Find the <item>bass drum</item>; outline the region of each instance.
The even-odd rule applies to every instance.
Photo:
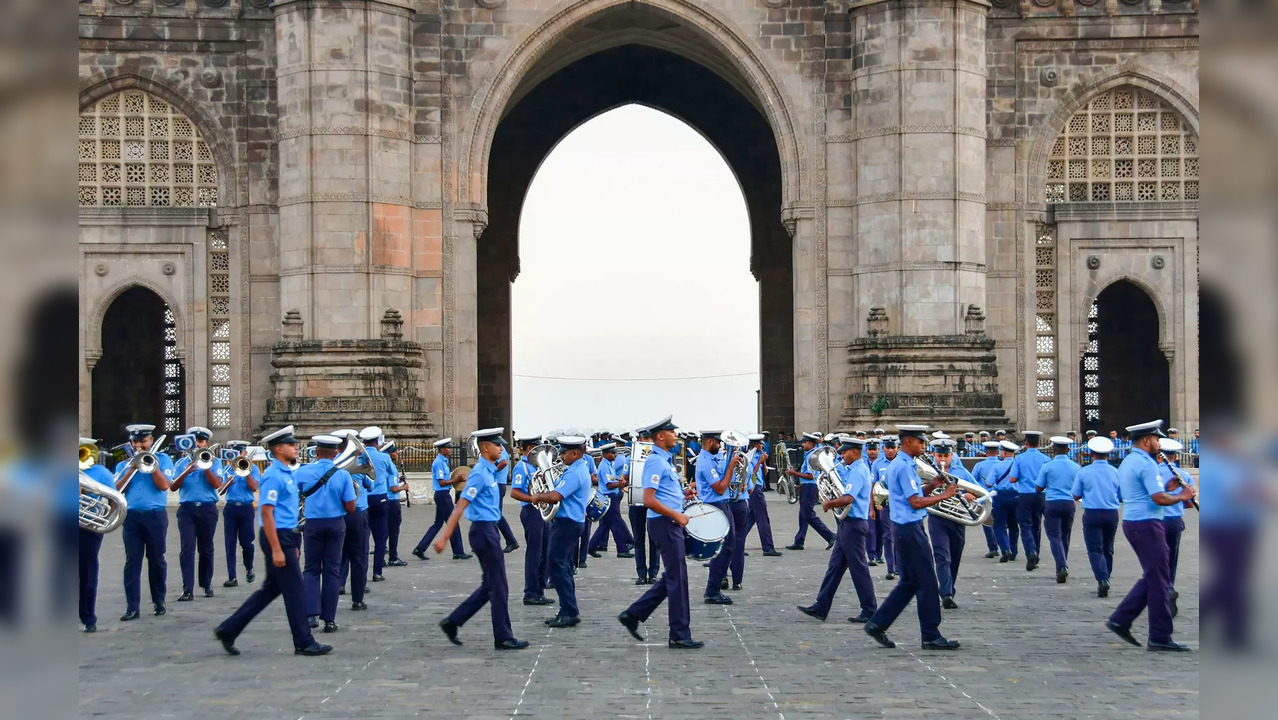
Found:
[[[685,528],[685,543],[687,556],[699,561],[707,561],[717,556],[723,548],[725,539],[730,529],[730,522],[726,514],[717,508],[698,501],[692,501],[685,508],[683,512],[689,516],[689,521]]]

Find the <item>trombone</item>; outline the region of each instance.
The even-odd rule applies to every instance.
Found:
[[[168,436],[162,434],[152,445],[152,450],[136,453],[132,449],[131,444],[127,443],[123,446],[124,451],[130,459],[130,467],[123,477],[118,488],[119,493],[125,493],[134,476],[139,473],[146,475],[152,474],[160,469],[158,454]]]
[[[228,461],[232,472],[232,476],[224,482],[217,490],[219,496],[225,496],[236,479],[243,478],[250,476],[252,472],[253,465],[246,452],[226,460]]]

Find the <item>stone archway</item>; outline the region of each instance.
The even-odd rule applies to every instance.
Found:
[[[1089,349],[1080,363],[1081,395],[1084,399],[1083,427],[1102,434],[1144,421],[1170,418],[1170,366],[1160,346],[1160,314],[1155,302],[1144,289],[1129,280],[1120,280],[1106,287],[1096,298],[1089,322]]]
[[[183,409],[184,369],[176,354],[167,351],[173,340],[166,337],[166,316],[169,307],[158,294],[144,287],[134,286],[120,293],[105,311],[101,326],[101,355],[92,370],[92,435],[111,444],[123,436],[124,425],[135,422],[149,422],[158,425],[157,433],[165,432],[164,418],[176,418],[178,426],[184,425]],[[176,400],[177,408],[167,404]]]

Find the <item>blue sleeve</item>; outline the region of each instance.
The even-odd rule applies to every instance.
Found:
[[[696,465],[695,478],[699,490],[702,486],[703,481],[707,488],[715,482],[712,478],[711,471],[715,464],[712,460],[709,461],[698,461]],[[702,456],[703,460],[709,456]]]
[[[280,483],[275,475],[268,473],[266,477],[264,478],[260,487],[260,492],[259,505],[277,505],[279,497]]]
[[[1080,471],[1075,477],[1071,490],[1071,495],[1078,497],[1082,497],[1084,493],[1083,490],[1083,473]]]
[[[1161,474],[1156,465],[1151,469],[1147,464],[1141,472],[1140,480],[1148,494],[1152,497],[1155,493],[1166,492]]]
[[[653,466],[649,468],[645,462],[645,477],[641,478],[642,488],[658,490],[662,474],[661,470],[665,468],[658,468],[659,461],[651,457],[646,462],[652,462]]]

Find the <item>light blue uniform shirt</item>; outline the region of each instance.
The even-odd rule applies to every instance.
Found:
[[[955,478],[978,484],[975,478],[957,458],[955,455],[954,459],[946,470],[947,474]]]
[[[356,500],[354,487],[350,475],[346,470],[337,469],[323,487],[306,498],[303,510],[304,516],[307,520],[345,517],[346,512],[343,502]],[[304,493],[322,477],[333,465],[333,459],[324,458],[303,465],[293,474],[299,493]]]
[[[987,456],[979,462],[975,464],[971,472],[976,482],[987,489],[993,489],[994,484],[998,477],[998,472],[1001,467],[1001,463],[997,456]]]
[[[767,468],[763,464],[763,456],[765,451],[756,453],[748,468],[748,473],[746,487],[746,494],[753,492],[754,489],[764,484],[764,474]]]
[[[512,470],[512,476],[511,489],[518,489],[525,493],[531,494],[529,489],[532,476],[536,473],[536,468],[522,456],[519,461],[515,464]],[[524,501],[520,501],[521,507],[531,504]]]
[[[891,461],[884,455],[880,455],[874,462],[870,464],[872,479],[876,482],[886,482],[886,470]]]
[[[800,472],[807,474],[813,474],[813,479],[800,478],[800,484],[816,484],[815,473],[810,468],[809,460],[810,456],[816,449],[814,446],[815,449],[805,452]]]
[[[111,472],[100,464],[94,464],[82,472],[89,476],[93,480],[102,484],[108,487],[114,487],[115,478]],[[78,497],[77,499],[77,509],[78,507]]]
[[[620,495],[621,491],[619,487],[612,488],[606,487],[610,483],[619,483],[625,468],[624,458],[616,457],[612,461],[602,458],[599,462],[599,491],[614,498]]]
[[[1012,480],[1015,456],[998,459],[997,464],[989,471],[991,480],[995,482],[995,491],[1012,493],[1017,492],[1015,484]]]
[[[468,476],[461,497],[469,502],[464,512],[465,518],[472,522],[496,522],[501,519],[500,504],[500,492],[496,477],[498,472],[494,463],[481,457]]]
[[[563,497],[556,518],[563,518],[576,522],[585,523],[585,508],[590,496],[591,485],[589,456],[587,454],[571,465],[562,473],[558,482],[555,487],[555,491]]]
[[[722,493],[715,492],[711,486],[722,478],[728,461],[726,452],[721,451],[715,455],[703,449],[697,460],[695,475],[697,494],[699,500],[706,503],[714,503],[728,501],[727,489]]]
[[[217,491],[210,485],[203,471],[197,468],[186,477],[178,491],[179,502],[188,502],[217,503],[219,498]],[[192,462],[189,455],[181,458],[174,464],[174,478],[180,475]],[[215,459],[213,469],[220,476],[223,472],[221,459]]]
[[[448,486],[441,484],[449,479],[451,472],[449,458],[438,454],[432,463],[432,474],[433,490],[436,492],[448,490]]]
[[[253,503],[256,499],[255,494],[245,478],[236,477],[230,464],[223,464],[222,473],[224,485],[229,482],[229,488],[226,492],[225,498],[228,503]],[[250,467],[250,474],[260,485],[261,479],[261,472],[255,464]]]
[[[358,475],[352,474],[351,477],[355,485],[356,501],[356,510],[367,510],[369,506],[368,496],[370,495],[374,482],[367,476],[362,474]]]
[[[377,495],[384,495],[389,493],[389,486],[396,483],[390,482],[399,475],[390,456],[379,449],[369,447],[367,452],[376,475],[370,494]]]
[[[656,500],[669,509],[681,513],[683,509],[684,491],[679,478],[672,465],[670,452],[659,447],[654,447],[646,460],[643,468],[644,476],[641,480],[644,490],[651,489],[656,490]],[[649,519],[664,517],[650,508],[645,515]]]
[[[503,460],[508,463],[503,469],[495,470],[497,483],[502,486],[509,484],[509,479],[512,469],[511,455],[505,447],[502,448],[498,464]]]
[[[1159,467],[1164,489],[1172,479],[1176,475],[1185,486],[1192,486],[1193,482],[1191,477],[1178,467],[1174,468],[1166,464],[1160,464]],[[1185,509],[1185,503],[1175,503],[1174,505],[1164,506],[1164,519],[1184,517]],[[1173,494],[1181,492],[1178,488]]]
[[[294,478],[294,472],[286,465],[273,457],[271,464],[263,475],[263,479],[260,488],[261,493],[260,506],[258,512],[258,524],[261,528],[261,508],[268,505],[274,507],[274,519],[277,530],[293,530],[297,526],[299,511],[299,491]]]
[[[1164,491],[1163,482],[1156,461],[1142,449],[1133,448],[1118,468],[1119,489],[1125,505],[1124,521],[1135,521],[1156,519],[1161,520],[1164,516],[1164,507],[1153,502],[1152,495]]]
[[[899,452],[896,457],[886,468],[886,483],[889,493],[890,514],[893,522],[902,525],[923,520],[928,514],[926,509],[914,509],[909,504],[907,498],[912,496],[923,497],[922,484],[916,470],[914,459],[904,452]]]
[[[161,490],[156,487],[150,475],[135,474],[126,489],[125,496],[129,510],[144,511],[165,509],[167,502],[168,490]],[[157,458],[158,466],[170,481],[175,477],[171,458],[165,454],[158,454]],[[126,460],[117,464],[114,478],[118,481],[126,474],[130,466],[130,460]]]
[[[1096,460],[1078,471],[1070,495],[1081,498],[1081,504],[1084,509],[1105,510],[1119,510],[1121,499],[1119,489],[1118,470],[1112,465],[1104,460]]]
[[[1027,494],[1037,493],[1037,484],[1038,475],[1043,465],[1047,464],[1048,458],[1036,448],[1029,448],[1015,456],[1011,476],[1016,478],[1015,489],[1018,493]]]
[[[1073,496],[1072,492],[1076,477],[1081,468],[1078,464],[1064,455],[1055,457],[1044,465],[1039,473],[1036,486],[1044,489],[1045,501],[1060,501],[1064,500],[1073,501]]]
[[[844,494],[853,498],[847,518],[868,519],[869,515],[872,480],[870,466],[863,457],[849,465],[841,462],[836,466],[835,470],[844,489]]]

